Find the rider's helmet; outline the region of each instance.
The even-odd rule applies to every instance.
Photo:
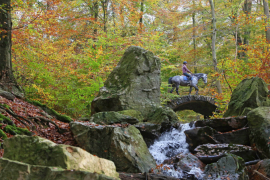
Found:
[[[187,61],[184,61],[183,64],[187,64]]]

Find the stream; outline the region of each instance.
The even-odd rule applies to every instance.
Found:
[[[149,150],[152,155],[156,161],[157,165],[160,165],[162,166],[161,170],[164,175],[171,176],[178,178],[182,178],[187,176],[188,175],[194,175],[197,179],[201,179],[203,177],[203,173],[200,168],[193,167],[189,172],[185,172],[180,169],[181,168],[175,169],[174,169],[173,165],[161,165],[162,164],[164,160],[169,159],[179,154],[186,154],[190,153],[188,149],[188,145],[186,142],[186,136],[184,132],[186,130],[192,129],[196,127],[190,127],[189,123],[185,123],[187,124],[182,124],[178,129],[174,128],[167,132],[164,132],[154,143],[154,144],[149,147]]]

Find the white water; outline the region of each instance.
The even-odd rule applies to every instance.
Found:
[[[169,159],[173,157],[178,154],[185,154],[189,153],[188,146],[186,142],[186,136],[184,132],[186,130],[192,129],[195,127],[190,127],[188,122],[187,124],[183,124],[177,129],[173,128],[168,132],[163,133],[154,143],[153,145],[149,147],[149,150],[158,165],[163,163],[164,160]],[[171,165],[166,165],[165,166],[170,168],[166,170],[162,170],[164,175],[172,176],[177,178],[181,178],[184,176],[184,172],[180,169],[175,170],[173,166]],[[203,173],[199,168],[193,167],[190,172],[187,173],[190,174],[194,174],[195,177],[199,179],[202,178],[202,173]]]

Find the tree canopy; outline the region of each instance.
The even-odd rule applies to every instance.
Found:
[[[90,112],[90,104],[110,72],[117,64],[125,49],[131,45],[140,46],[153,52],[162,59],[162,97],[167,98],[167,79],[172,76],[182,74],[181,67],[183,61],[187,61],[190,69],[195,72],[207,73],[210,80],[208,84],[201,93],[205,95],[215,96],[225,110],[232,92],[238,83],[245,78],[256,76],[263,78],[269,85],[270,81],[269,38],[269,10],[267,0],[186,0],[68,0],[12,0],[12,20],[13,24],[12,35],[12,63],[18,83],[23,87],[27,98],[40,101],[47,104],[55,109],[76,117]]]

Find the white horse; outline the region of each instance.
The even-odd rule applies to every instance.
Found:
[[[202,78],[205,84],[207,83],[207,74],[199,73],[195,73],[197,74],[192,74],[192,78],[191,83],[189,83],[187,77],[185,75],[179,76],[179,75],[172,77],[169,78],[168,83],[173,85],[171,86],[173,87],[170,92],[171,93],[173,92],[175,87],[176,87],[176,91],[179,96],[178,88],[179,90],[179,85],[184,86],[190,86],[189,95],[191,94],[192,88],[193,87],[194,87],[196,91],[196,95],[198,95],[198,90],[199,90],[197,86],[198,80]]]

